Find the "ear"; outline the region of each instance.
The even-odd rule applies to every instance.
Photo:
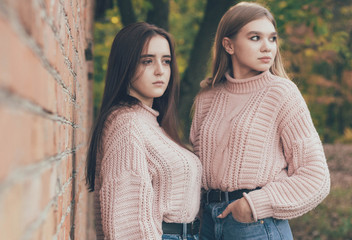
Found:
[[[222,44],[225,50],[228,54],[233,55],[234,53],[234,48],[233,43],[231,39],[227,37],[224,37],[222,41]]]

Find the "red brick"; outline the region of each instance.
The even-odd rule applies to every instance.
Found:
[[[74,128],[72,126],[36,115],[29,112],[23,112],[19,109],[14,109],[4,106],[0,108],[0,112],[2,116],[0,128],[2,133],[9,137],[0,139],[0,144],[5,147],[3,148],[8,150],[3,153],[3,158],[9,160],[5,166],[1,170],[0,179],[4,177],[4,174],[10,171],[11,167],[15,167],[22,164],[29,164],[45,158],[46,157],[53,156],[61,152],[72,149],[74,145],[72,141]],[[17,131],[12,130],[17,128]],[[20,145],[20,150],[17,146]]]
[[[2,54],[7,56],[5,60],[1,62],[0,68],[1,76],[2,74],[0,85],[33,102],[52,112],[56,112],[55,104],[54,86],[57,84],[52,75],[45,69],[36,55],[24,44],[18,40],[18,36],[7,26],[5,25],[3,21],[0,21],[0,30],[2,33],[0,39],[3,44],[0,45],[0,51]]]
[[[45,37],[44,45],[43,46],[43,50],[44,54],[48,61],[51,66],[55,66],[56,65],[57,55],[62,53],[61,52],[59,47],[59,43],[55,36],[55,33],[51,27],[47,24],[43,26],[43,33]]]
[[[7,151],[2,151],[2,157],[8,161],[2,161],[2,166],[0,169],[0,180],[5,178],[8,173],[18,167],[37,162],[45,158],[56,154],[54,147],[54,137],[53,132],[55,123],[51,120],[28,112],[24,112],[19,109],[14,109],[7,106],[2,106],[0,109],[0,130],[3,135],[8,137],[4,138],[0,138],[0,146]]]
[[[38,230],[37,230],[39,234],[39,238],[32,238],[35,239],[41,239],[43,240],[48,239],[52,239],[52,236],[54,236],[56,232],[56,228],[58,223],[56,220],[56,216],[55,215],[57,211],[56,212],[55,206],[51,206],[51,207],[49,210],[46,220],[40,226]]]
[[[92,39],[93,0],[50,1],[46,0],[40,1],[28,0],[24,2],[3,0],[4,11],[0,13],[0,51],[3,57],[0,61],[0,89],[11,96],[0,104],[0,131],[5,138],[1,138],[0,143],[3,160],[0,167],[0,183],[7,183],[7,187],[0,195],[0,233],[6,239],[50,239],[54,236],[58,239],[70,239],[71,225],[76,224],[74,238],[87,239],[94,234],[94,225],[92,225],[92,213],[88,203],[88,196],[84,178],[86,148],[92,120],[92,82],[87,79],[88,71],[93,71],[92,62],[86,62],[84,52],[87,45],[87,39]],[[43,166],[33,173],[25,173],[24,169],[29,166],[38,167],[43,160]],[[63,152],[68,152],[68,154],[49,164],[47,159]],[[64,123],[59,119],[65,119],[78,125],[80,128],[73,128],[70,124]],[[73,199],[76,205],[65,217]],[[29,227],[36,222],[41,223],[32,231]],[[13,173],[22,171],[24,179]],[[75,178],[70,180],[74,168],[76,172]],[[1,14],[13,14],[10,18]],[[70,153],[76,147],[76,153]],[[66,23],[71,27],[69,32]],[[17,31],[22,28],[25,32]]]
[[[51,10],[53,10],[49,13],[51,14],[50,16],[53,20],[53,24],[57,30],[58,28],[59,30],[60,24],[61,9],[60,5],[61,7],[60,1],[57,1],[47,0],[45,1],[50,1],[52,3]]]
[[[23,212],[22,205],[22,200],[21,198],[23,190],[23,186],[17,185],[2,193],[0,204],[0,230],[2,239],[12,239],[16,240],[21,238],[21,234],[23,231],[23,226],[19,225],[22,221],[22,216]]]

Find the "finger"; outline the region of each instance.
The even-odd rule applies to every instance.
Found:
[[[223,218],[227,217],[227,216],[230,212],[230,210],[228,206],[222,213],[217,216],[217,218]]]

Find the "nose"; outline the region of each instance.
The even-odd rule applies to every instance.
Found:
[[[164,73],[164,69],[163,65],[161,61],[157,61],[155,65],[154,74],[158,76],[163,74]]]
[[[268,40],[264,39],[262,42],[261,51],[264,52],[270,52],[272,47],[272,43]]]

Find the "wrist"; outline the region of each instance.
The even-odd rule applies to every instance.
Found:
[[[253,213],[249,204],[245,197],[242,197],[241,199],[243,207],[241,208],[245,210],[245,214],[248,216],[250,216],[250,218],[253,222],[254,220],[254,218]]]

